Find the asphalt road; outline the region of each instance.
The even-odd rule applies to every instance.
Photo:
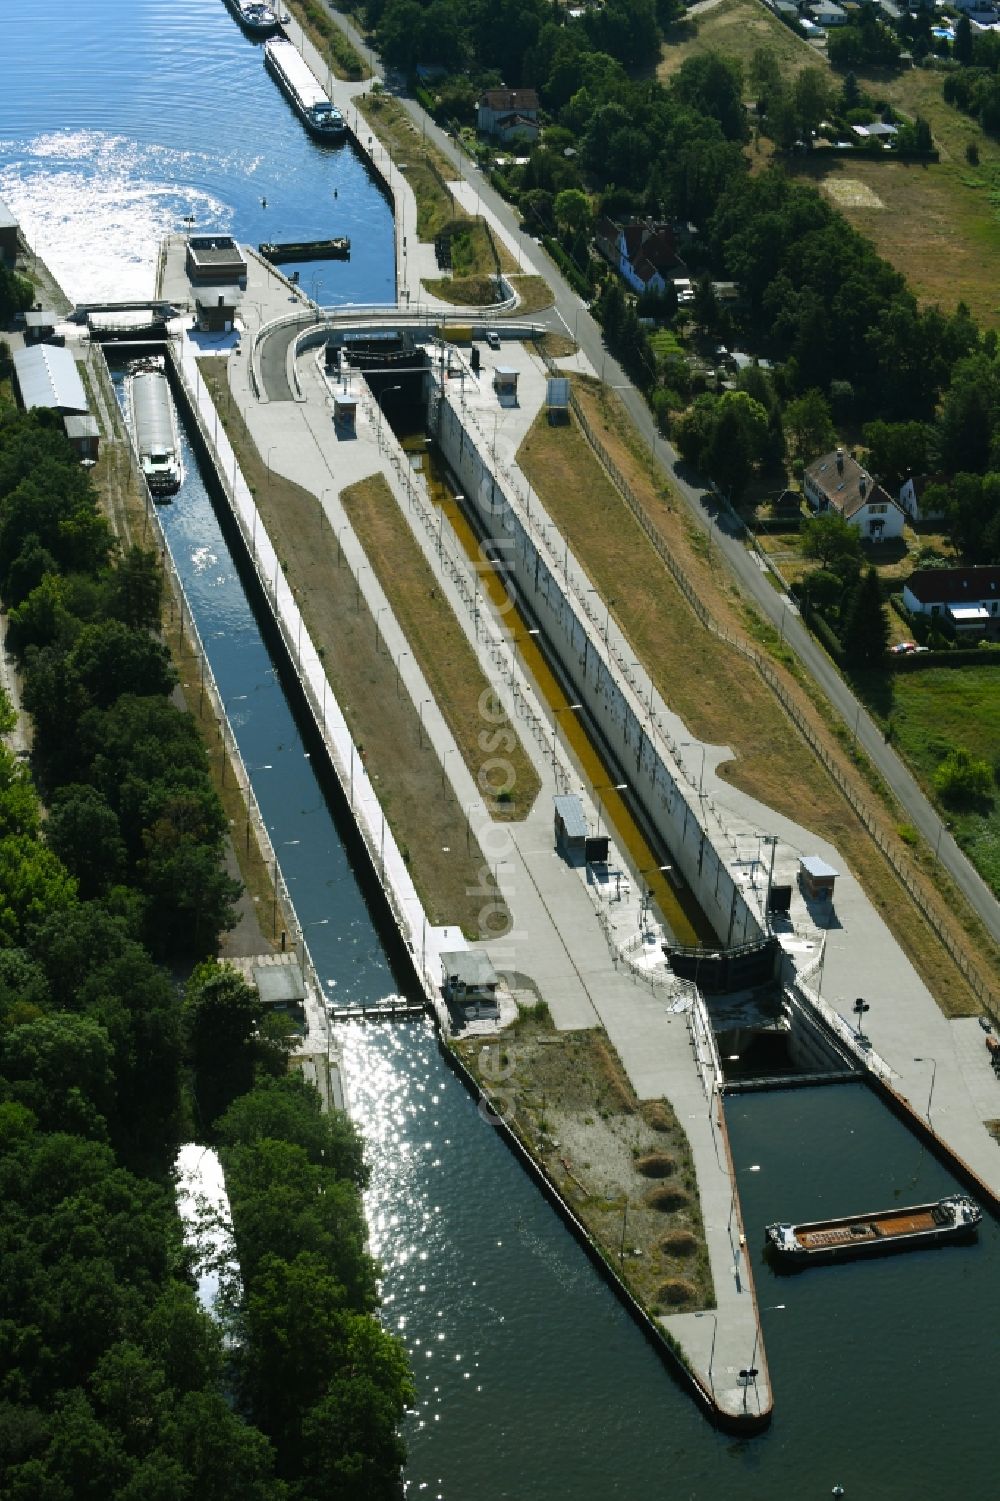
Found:
[[[518,216],[455,142],[427,115],[417,101],[399,93],[400,101],[443,154],[456,164],[457,174],[472,184],[483,202],[519,243],[524,254],[542,266],[555,295],[554,309],[535,318],[571,335],[603,379],[617,390],[636,428],[701,528],[708,532],[755,609],[780,633],[857,740],[899,803],[905,818],[925,839],[995,941],[1000,944],[1000,905],[954,840],[912,776],[865,711],[832,662],[771,582],[758,556],[744,545],[742,530],[704,485],[691,483],[674,448],[659,435],[645,401],[604,346],[600,327],[539,244],[520,230]],[[355,29],[338,12],[329,12],[381,78],[380,65]]]

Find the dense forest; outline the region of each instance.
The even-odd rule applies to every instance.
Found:
[[[31,766],[0,744],[0,1220],[4,1273],[0,1291],[0,1475],[10,1501],[279,1501],[396,1496],[403,1454],[397,1428],[411,1389],[401,1349],[376,1321],[376,1270],[367,1254],[359,1193],[367,1179],[360,1144],[344,1116],[322,1117],[317,1094],[288,1072],[289,1033],[264,1018],[256,993],[212,957],[239,890],[222,869],[225,823],[192,720],[172,699],[175,677],[158,632],[162,581],[155,553],[117,547],[56,417],[8,412],[0,420],[0,588],[35,730]],[[171,1163],[187,1134],[220,1145],[228,1168],[241,1279],[220,1326],[201,1309],[174,1201]],[[3,702],[3,730],[12,728],[10,705]]]

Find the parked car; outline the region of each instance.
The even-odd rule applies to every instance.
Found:
[[[501,346],[501,342],[498,333],[494,330],[489,330],[486,334],[486,342],[489,348],[493,350],[499,350]]]
[[[900,655],[914,652],[918,649],[916,641],[903,641],[893,645],[889,648],[890,654]]]

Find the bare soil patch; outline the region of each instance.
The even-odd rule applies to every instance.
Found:
[[[688,1287],[681,1304],[696,1308],[712,1306],[714,1297],[695,1177],[686,1135],[667,1101],[655,1102],[659,1132],[648,1124],[649,1104],[640,1105],[604,1031],[554,1032],[543,1006],[522,1013],[517,1024],[494,1041],[472,1038],[455,1042],[455,1049],[586,1227],[615,1271],[620,1274],[638,1300],[654,1314],[680,1305],[664,1297],[666,1284],[682,1279]],[[660,1154],[665,1144],[677,1166],[678,1186],[651,1188],[637,1164],[652,1153]],[[670,1207],[655,1207],[648,1202],[648,1194],[672,1196]]]

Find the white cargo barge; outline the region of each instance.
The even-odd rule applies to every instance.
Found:
[[[291,42],[283,38],[271,38],[264,45],[265,65],[273,75],[295,111],[311,134],[321,139],[336,140],[346,135],[346,123],[341,112],[331,101],[300,54]]]
[[[184,478],[176,411],[162,359],[151,358],[137,361],[130,365],[126,379],[126,395],[127,417],[144,478],[154,499],[168,498],[177,492]]]

